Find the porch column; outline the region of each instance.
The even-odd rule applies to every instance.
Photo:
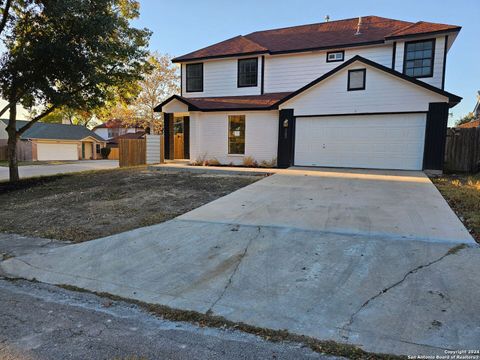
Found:
[[[190,117],[188,116],[184,116],[183,119],[184,142],[184,158],[186,159],[190,159],[190,139]]]
[[[443,170],[445,151],[448,116],[449,106],[448,108],[448,103],[429,103],[429,110],[427,114],[424,151],[423,169],[428,170]]]
[[[164,113],[164,125],[163,129],[164,139],[164,149],[165,159],[168,159],[173,160],[174,158],[174,134],[173,117],[173,113]]]

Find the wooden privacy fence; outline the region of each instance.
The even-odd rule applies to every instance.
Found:
[[[467,172],[474,173],[480,171],[480,128],[448,128],[447,133],[444,170],[450,172]]]
[[[146,140],[142,139],[119,139],[119,167],[125,167],[142,165],[146,164]]]
[[[32,155],[33,157],[32,148],[32,142],[28,141],[22,141],[20,139],[17,143],[17,161],[32,161]],[[0,161],[4,161],[8,160],[7,141],[6,139],[0,139]]]
[[[108,156],[108,159],[111,160],[119,160],[119,148],[110,148],[110,152]]]

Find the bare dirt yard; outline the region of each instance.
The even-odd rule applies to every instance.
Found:
[[[432,177],[431,179],[443,196],[465,225],[477,242],[480,243],[480,174],[475,175],[444,175],[437,177]]]
[[[261,177],[208,175],[184,173],[173,173],[168,174],[157,171],[150,171],[143,167],[137,168],[94,171],[59,176],[55,176],[24,180],[17,184],[0,183],[0,231],[47,238],[80,242],[166,221],[261,179]]]

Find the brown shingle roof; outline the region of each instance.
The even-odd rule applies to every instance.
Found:
[[[263,31],[254,32],[244,36],[238,36],[210,46],[173,59],[176,62],[241,55],[265,53],[273,54],[325,49],[339,47],[359,46],[374,43],[382,43],[388,38],[443,31],[456,31],[461,29],[457,26],[424,22],[415,23],[374,16],[362,17],[360,33],[356,35],[359,18],[355,18],[342,20]]]
[[[459,128],[473,128],[480,127],[480,117],[479,119],[473,120],[467,123],[462,124],[457,127]]]
[[[387,39],[391,39],[395,38],[408,36],[420,34],[425,34],[437,32],[447,31],[451,31],[460,30],[460,27],[453,25],[426,22],[420,21],[400,30],[393,33],[388,36]]]
[[[189,106],[189,111],[193,111],[240,110],[264,110],[269,109],[279,101],[287,96],[291,94],[291,92],[281,92],[277,93],[271,93],[260,95],[234,96],[218,97],[187,98],[176,95],[169,98],[156,107],[155,111],[161,112],[163,106],[175,99],[180,101]]]
[[[280,93],[270,93],[261,95],[239,96],[219,97],[187,98],[186,100],[197,108],[206,111],[219,109],[226,110],[256,109],[260,110],[269,108],[281,99],[290,94],[290,92],[282,92]]]

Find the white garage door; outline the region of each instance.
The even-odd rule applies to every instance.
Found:
[[[48,161],[49,160],[78,160],[78,152],[76,144],[64,144],[60,143],[56,144],[38,143],[37,146],[37,156],[38,160]]]
[[[296,118],[295,153],[295,165],[304,166],[346,167],[361,168],[422,170],[425,130],[426,114],[399,114],[397,115],[373,115]]]

